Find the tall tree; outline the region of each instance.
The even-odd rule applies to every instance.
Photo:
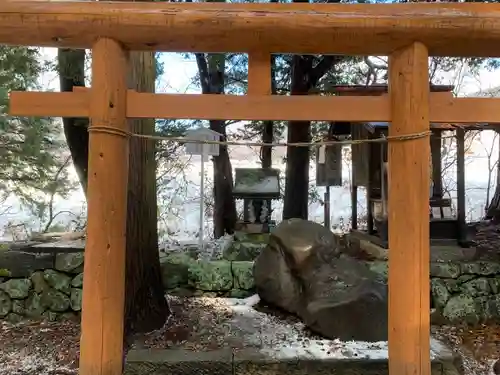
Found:
[[[269,120],[265,120],[262,125],[262,143],[272,143],[274,138],[274,122]],[[261,149],[261,160],[262,168],[272,168],[272,147],[268,146],[263,146]],[[277,63],[276,55],[270,55],[271,63],[271,94],[275,95],[277,90],[276,79],[276,61]],[[268,212],[271,212],[271,202],[270,199],[267,203]],[[271,3],[277,3],[277,0],[270,0]]]
[[[309,183],[309,165],[310,159],[309,148],[305,147],[287,147],[286,162],[285,189],[283,215],[283,219],[296,218],[308,219]],[[291,95],[308,95],[309,91],[317,85],[319,81],[333,65],[342,60],[343,56],[326,56],[318,58],[308,55],[295,55],[292,59],[291,90]],[[311,138],[311,125],[310,121],[290,121],[288,125],[287,136],[287,142],[291,143],[300,142],[310,142]],[[294,2],[308,2],[300,0]]]
[[[67,144],[70,150],[74,167],[86,196],[88,176],[88,148],[89,136],[88,131],[89,122],[88,118],[63,118],[63,126]],[[60,92],[72,92],[74,87],[85,87],[85,60],[86,50],[58,49],[58,63],[60,86]]]
[[[274,138],[274,122],[270,120],[267,120],[262,122],[262,143],[272,143]],[[272,146],[262,146],[260,155],[262,168],[272,168]],[[276,93],[276,56],[271,54],[271,91],[274,96]]]
[[[285,191],[283,213],[283,219],[296,218],[308,219],[309,187],[309,174],[310,152],[309,148],[303,147],[287,147],[286,162]],[[294,55],[292,59],[291,68],[291,85],[290,91],[291,95],[308,95],[310,90],[316,87],[322,77],[336,64],[343,60],[344,56],[334,56],[330,55],[317,57],[309,55]],[[291,143],[298,142],[310,142],[311,138],[311,121],[290,121],[288,125],[287,136],[287,142]],[[308,3],[310,0],[293,0],[294,3]],[[335,4],[341,1],[339,0],[327,1]]]
[[[273,143],[274,137],[274,121],[270,120],[266,120],[262,122],[262,143],[267,144]],[[267,169],[272,168],[272,146],[262,146],[260,151],[260,155],[262,168]],[[271,92],[274,96],[276,93],[276,58],[275,54],[270,56],[271,62]],[[267,212],[272,213],[272,200],[266,200],[265,204],[267,208]]]
[[[235,201],[232,195],[233,181],[231,163],[227,146],[221,145],[219,148],[219,155],[213,157],[214,171],[213,179],[214,183],[214,234],[215,238],[219,238],[226,233],[233,234],[237,218]],[[210,54],[196,53],[196,60],[198,67],[200,84],[203,94],[216,94],[223,95],[225,92],[225,76],[226,58],[225,54]],[[210,120],[210,129],[216,131],[222,135],[222,140],[227,140],[226,121],[222,120]]]
[[[130,142],[129,177],[127,229],[127,247],[126,260],[127,266],[126,289],[126,305],[125,309],[126,329],[136,332],[144,332],[161,327],[170,313],[163,288],[159,261],[158,236],[155,142],[139,138],[132,138]],[[129,88],[142,92],[154,92],[157,71],[155,57],[153,52],[131,52],[130,60]],[[153,135],[155,131],[155,119],[130,120],[130,130],[134,133]]]
[[[126,266],[126,296],[125,319],[127,333],[145,331],[161,327],[169,314],[168,304],[165,298],[161,278],[158,249],[155,146],[154,142],[135,138],[130,141],[130,164],[128,199]],[[88,133],[88,119],[64,119],[65,133],[74,164],[85,192],[87,187]],[[85,53],[80,51],[61,49],[58,56],[59,64],[61,91],[72,91],[74,86],[83,86],[85,81]],[[134,53],[130,57],[129,87],[141,91],[155,91],[156,63],[153,53]],[[146,134],[154,133],[155,120],[130,120],[130,131]]]

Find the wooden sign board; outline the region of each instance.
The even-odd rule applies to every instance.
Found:
[[[364,187],[368,186],[370,148],[370,144],[366,143],[361,143],[359,144],[353,144],[351,147],[352,171],[352,178],[354,186]],[[352,126],[351,131],[353,141],[354,140],[365,139],[369,138],[370,131],[364,126]]]
[[[185,144],[185,149],[186,153],[192,155],[215,156],[219,156],[219,144],[209,144],[189,142]],[[217,132],[207,128],[198,128],[186,132],[186,138],[192,140],[199,140],[200,142],[207,141],[220,141],[222,135]]]
[[[316,154],[316,186],[342,186],[342,145],[320,146]]]

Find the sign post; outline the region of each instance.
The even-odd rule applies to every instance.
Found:
[[[330,186],[331,185],[327,184],[324,196],[324,226],[328,229],[330,229]],[[327,146],[323,145],[318,150],[317,164],[322,165],[326,164],[326,154]]]
[[[221,141],[222,134],[207,128],[199,128],[197,129],[191,130],[186,133],[186,138],[191,141],[185,144],[185,150],[187,154],[194,155],[201,155],[200,178],[200,200],[199,223],[199,249],[202,253],[204,249],[204,218],[205,200],[204,193],[205,163],[208,159],[209,156],[219,156],[219,144],[203,143],[207,141]],[[198,142],[192,142],[193,141],[200,141]]]
[[[324,196],[324,226],[330,229],[330,218],[331,214],[330,207],[330,186],[342,186],[342,145],[320,145],[317,151],[316,160],[316,186],[323,186],[326,188]]]
[[[205,158],[209,159],[207,154],[205,144],[201,144],[202,152],[201,151],[200,184],[200,199],[199,222],[199,249],[202,253],[204,249],[204,213],[205,203],[204,190],[205,168]]]

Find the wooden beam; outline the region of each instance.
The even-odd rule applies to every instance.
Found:
[[[134,118],[202,119],[207,120],[217,119],[240,120],[295,120],[299,121],[341,119],[348,121],[385,121],[389,114],[389,102],[383,97],[336,97],[314,96],[285,96],[257,95],[239,96],[233,95],[163,94],[141,93],[128,91],[127,118]],[[88,112],[88,105],[83,104],[77,108],[74,103],[85,103],[87,92],[79,90],[68,94],[79,97],[70,99],[57,93],[19,92],[11,92],[10,112],[12,115],[35,116],[60,116],[61,111],[68,117],[85,117]]]
[[[430,113],[430,118],[431,122],[440,123],[498,123],[500,119],[500,115],[497,114],[500,103],[500,98],[462,98],[442,97],[435,101],[435,95],[440,95],[441,93],[431,94]]]
[[[43,92],[21,91],[14,91],[9,94],[9,114],[15,116],[55,117],[90,117],[89,106],[89,95],[84,89],[77,92]]]
[[[108,37],[119,41],[130,50],[151,50],[181,52],[240,52],[263,51],[274,53],[318,54],[331,53],[346,55],[386,55],[417,40],[426,45],[431,55],[448,56],[459,56],[496,57],[498,53],[491,46],[500,43],[500,4],[447,4],[440,3],[424,4],[266,4],[258,3],[248,4],[136,2],[14,1],[3,1],[0,10],[0,44],[33,46],[83,48],[90,48],[98,37]]]
[[[136,118],[204,119],[250,120],[328,121],[341,121],[362,122],[377,121],[390,122],[389,96],[293,96],[259,95],[238,96],[234,95],[163,94],[141,93],[129,90],[127,98],[127,118]],[[477,127],[477,123],[500,123],[499,98],[453,98],[451,93],[430,93],[430,120],[435,128],[450,128],[449,123],[464,123],[464,127]],[[89,98],[87,89],[83,88],[71,93],[43,92],[10,92],[10,114],[16,116],[89,117]],[[436,124],[443,123],[443,127]]]
[[[430,356],[429,245],[429,172],[430,143],[428,136],[416,140],[389,143],[389,172],[388,176],[389,194],[388,205],[389,211],[389,375],[430,375]],[[392,54],[389,60],[389,84],[391,103],[392,124],[388,135],[397,136],[429,130],[428,52],[423,44],[417,42]]]
[[[272,81],[271,68],[271,55],[267,53],[254,52],[249,54],[248,71],[248,95],[271,95],[272,91],[271,85]]]
[[[126,83],[128,64],[128,55],[117,42],[105,38],[97,41],[93,47],[92,78],[94,85],[90,97],[90,110],[91,128],[89,150],[88,213],[87,240],[85,254],[80,365],[79,375],[122,375],[123,362],[124,301],[125,291],[125,244],[127,205],[128,160],[128,137],[118,133],[127,131],[126,109],[127,91]],[[104,132],[102,127],[106,127],[119,134]]]

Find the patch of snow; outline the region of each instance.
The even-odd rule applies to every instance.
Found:
[[[241,307],[244,311],[248,308],[252,308],[257,305],[260,301],[260,296],[257,294],[255,294],[251,296],[246,298],[218,298],[218,299],[223,301],[223,303],[229,306],[232,310],[236,311]]]
[[[268,176],[257,182],[249,184],[247,184],[240,182],[236,184],[233,190],[234,192],[255,193],[279,193],[279,179],[275,176]]]
[[[254,307],[261,301],[257,294],[244,299],[226,298],[217,298],[217,304],[225,305],[232,310],[234,318],[240,324],[247,323],[250,328],[258,328],[255,333],[249,335],[248,340],[260,344],[262,353],[276,359],[297,358],[338,359],[388,359],[388,345],[387,341],[375,342],[349,341],[345,342],[339,340],[321,339],[312,339],[305,334],[306,326],[302,323],[292,323],[263,312],[257,311]],[[431,358],[441,357],[450,353],[446,346],[434,338],[431,338]]]
[[[257,305],[260,301],[260,296],[257,294],[255,294],[251,296],[244,299],[243,300],[245,305],[249,307],[253,307]]]
[[[304,332],[306,328],[303,323],[291,323],[262,312],[255,310],[254,307],[260,300],[257,296],[252,296],[240,302],[228,301],[234,313],[260,323],[261,331],[259,335],[262,341],[263,347],[261,351],[265,354],[275,358],[283,359],[288,358],[294,358],[345,359],[360,358],[383,359],[387,359],[387,342],[376,342],[372,343],[364,342],[343,342],[339,340],[319,339],[311,339],[305,336]]]

